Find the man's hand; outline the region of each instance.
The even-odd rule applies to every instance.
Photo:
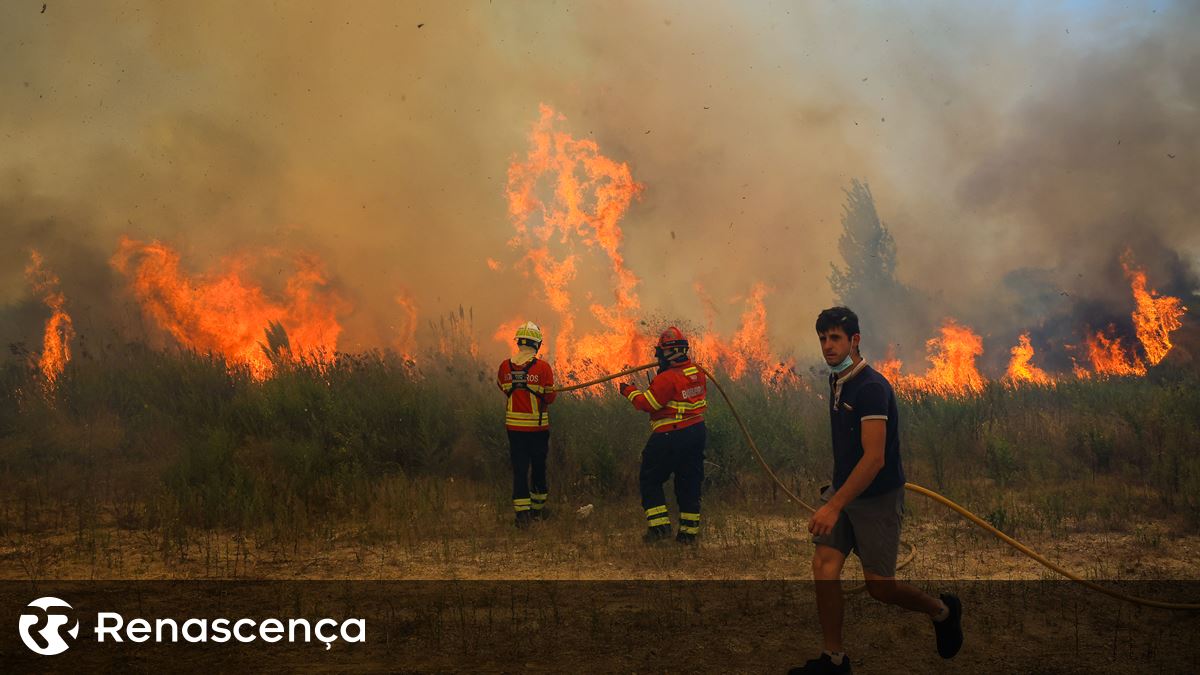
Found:
[[[623,382],[618,385],[621,396],[628,398],[629,394],[637,390],[637,388],[632,385],[628,383]]]
[[[821,505],[813,515],[809,523],[808,529],[811,534],[818,535],[827,535],[831,532],[839,517],[841,509],[829,503]]]

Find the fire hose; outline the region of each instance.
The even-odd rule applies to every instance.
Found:
[[[1092,590],[1114,598],[1142,606],[1181,611],[1200,611],[1200,603],[1186,603],[1168,602],[1144,598],[1123,593],[1088,580],[1046,558],[1031,548],[1006,534],[967,509],[935,491],[913,483],[905,483],[904,487],[909,491],[922,495],[946,507],[1003,542],[1061,576]],[[695,364],[716,387],[728,406],[755,458],[768,475],[787,497],[808,511],[815,512],[815,508],[794,494],[776,474],[766,461],[734,404],[719,381],[703,366]],[[606,382],[641,371],[656,367],[658,363],[648,363],[596,379],[573,385],[553,388],[559,392],[574,391]],[[915,546],[904,542],[908,547],[908,553],[897,565],[897,570],[901,569],[915,558]],[[861,591],[866,585],[860,585],[845,591],[849,593]]]

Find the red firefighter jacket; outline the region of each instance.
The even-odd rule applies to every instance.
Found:
[[[516,365],[509,358],[500,364],[497,379],[498,387],[508,396],[505,418],[505,426],[507,430],[527,432],[549,430],[548,406],[556,399],[557,392],[550,391],[554,384],[553,373],[548,363],[535,357],[522,365]]]
[[[635,408],[650,413],[651,432],[661,433],[684,428],[703,421],[703,415],[706,409],[706,377],[690,360],[659,373],[652,381],[648,389],[642,390],[623,384],[621,391],[633,404]]]

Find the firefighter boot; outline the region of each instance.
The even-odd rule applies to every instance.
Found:
[[[672,527],[669,524],[665,525],[657,525],[649,527],[643,537],[643,542],[649,544],[655,543],[669,539],[672,533]]]
[[[680,512],[680,527],[675,541],[686,545],[695,544],[699,532],[700,520],[700,514],[697,512]]]

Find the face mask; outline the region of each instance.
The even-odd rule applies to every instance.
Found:
[[[844,361],[835,366],[830,367],[831,371],[836,374],[839,374],[849,368],[853,365],[853,358],[848,354]]]

